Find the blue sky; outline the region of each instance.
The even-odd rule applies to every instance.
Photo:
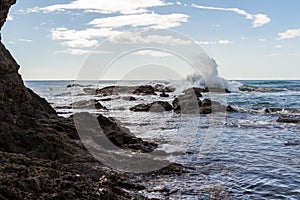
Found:
[[[300,14],[299,10],[300,4],[298,0],[273,1],[261,0],[194,0],[190,1],[152,0],[59,0],[44,1],[36,0],[22,0],[12,7],[6,24],[2,31],[2,37],[5,44],[22,67],[20,72],[26,80],[43,79],[59,80],[76,79],[82,65],[91,54],[97,54],[99,59],[107,57],[110,52],[100,47],[103,41],[114,39],[114,43],[127,41],[142,42],[149,44],[145,39],[131,31],[132,29],[163,30],[173,30],[183,35],[202,47],[209,56],[217,61],[220,75],[228,79],[300,79]],[[168,53],[146,50],[135,54],[141,55],[160,64],[162,58],[168,60],[161,62],[167,65],[168,61],[180,75],[185,71],[189,73],[188,69],[179,70],[182,63],[177,60],[168,58]],[[124,61],[125,62],[116,66],[116,71],[124,65],[134,64]],[[183,44],[172,39],[174,43],[178,42],[178,46]],[[115,75],[107,78],[119,78]],[[154,37],[159,41],[159,37]]]

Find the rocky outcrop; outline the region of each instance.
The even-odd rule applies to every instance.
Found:
[[[89,154],[79,139],[73,120],[69,119],[59,118],[54,109],[49,105],[45,99],[41,98],[32,91],[24,86],[21,76],[18,74],[19,66],[1,42],[0,47],[0,161],[0,199],[112,199],[142,199],[142,197],[131,194],[122,189],[131,190],[139,190],[144,188],[131,183],[124,175],[117,174],[106,168]],[[106,132],[107,136],[117,145],[123,148],[138,150],[145,152],[151,151],[155,148],[155,144],[145,142],[129,134],[121,135],[125,133],[123,128],[119,127],[116,122],[102,116],[100,116],[98,121]],[[15,0],[1,0],[0,7],[0,27],[4,23],[10,6],[15,3]]]
[[[214,112],[235,112],[236,110],[230,106],[222,105],[221,103],[214,101],[209,100],[211,99],[205,99],[202,101],[198,98],[199,94],[194,94],[194,92],[190,93],[188,93],[184,95],[179,96],[174,99],[172,103],[173,107],[173,111],[178,114],[180,113],[183,114],[210,114]]]
[[[130,108],[131,111],[138,112],[158,112],[171,111],[173,109],[171,105],[167,102],[163,101],[157,101],[152,103],[146,104],[140,104]]]

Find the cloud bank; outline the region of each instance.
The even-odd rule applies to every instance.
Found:
[[[133,14],[149,12],[148,8],[170,5],[170,3],[166,3],[161,0],[77,0],[67,4],[57,4],[45,7],[39,8],[38,7],[28,10],[30,12],[47,12],[45,13],[54,12],[61,12],[67,10],[83,10],[87,12],[92,12],[96,13],[109,14],[117,13],[126,14]]]

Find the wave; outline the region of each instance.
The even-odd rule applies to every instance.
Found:
[[[256,86],[244,84],[240,86],[239,87],[239,91],[250,92],[278,92],[287,91],[287,89],[285,88],[279,88],[263,87]]]

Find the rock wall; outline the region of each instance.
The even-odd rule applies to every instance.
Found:
[[[52,117],[56,117],[56,113],[52,107],[45,101],[47,100],[41,98],[29,89],[25,87],[21,77],[18,73],[19,67],[15,60],[9,52],[1,42],[0,47],[0,111],[1,109],[0,118],[0,128],[1,132],[4,131],[3,128],[10,125],[18,126],[26,118],[30,118],[43,119]],[[6,20],[6,19],[10,6],[17,2],[14,0],[1,0],[0,9],[0,30]]]

